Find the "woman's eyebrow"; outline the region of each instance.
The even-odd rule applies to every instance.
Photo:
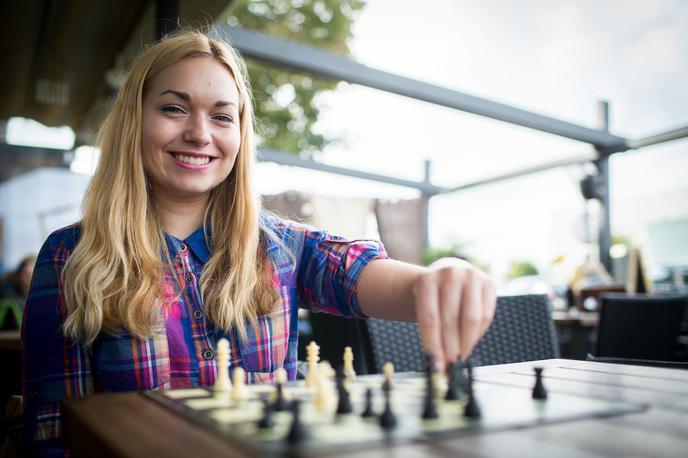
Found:
[[[167,94],[171,94],[188,102],[191,102],[191,97],[188,93],[169,89],[160,93],[159,96]],[[234,106],[238,105],[235,102],[222,100],[218,100],[214,105],[217,107],[223,107],[232,105]]]

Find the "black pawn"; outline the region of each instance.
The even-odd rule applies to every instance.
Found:
[[[535,384],[532,391],[532,398],[538,400],[547,400],[547,392],[545,388],[542,380],[542,376],[543,368],[541,367],[535,367],[534,370],[536,378]]]
[[[296,444],[302,442],[307,437],[307,433],[305,428],[300,419],[300,402],[298,399],[294,399],[291,404],[292,416],[292,421],[287,437],[287,441],[291,444]]]
[[[434,393],[433,374],[433,369],[432,360],[428,358],[426,366],[426,387],[424,409],[422,415],[422,419],[434,419],[438,418],[438,414],[436,406]]]
[[[336,384],[337,384],[338,399],[338,403],[336,413],[339,414],[349,414],[353,411],[350,399],[350,395],[348,391],[344,385],[344,376],[343,372],[339,372],[337,378]]]
[[[363,412],[361,414],[362,417],[367,418],[375,416],[375,413],[373,409],[372,402],[372,398],[373,392],[371,388],[367,388],[365,394],[365,404]]]
[[[457,400],[461,398],[462,372],[461,366],[462,366],[460,361],[456,363],[450,363],[447,368],[448,374],[448,383],[447,390],[445,396],[445,400]]]
[[[467,364],[468,374],[467,391],[468,399],[464,409],[464,417],[474,419],[478,419],[481,417],[481,413],[480,408],[474,395],[473,385],[473,381],[472,366]]]
[[[394,429],[397,425],[397,417],[392,411],[392,407],[390,401],[392,389],[389,383],[389,380],[385,380],[385,381],[382,385],[382,390],[385,395],[385,409],[380,416],[380,426],[384,429]]]
[[[290,404],[286,400],[284,396],[283,389],[283,383],[277,383],[276,388],[276,397],[272,407],[273,410],[279,412],[288,410]]]
[[[272,409],[267,398],[263,400],[263,416],[258,423],[258,427],[262,429],[272,428],[275,424],[274,420],[272,417]]]
[[[397,420],[395,415],[391,409],[390,400],[390,390],[384,390],[385,396],[385,408],[379,419],[380,425],[383,429],[387,430],[395,428],[397,424]]]

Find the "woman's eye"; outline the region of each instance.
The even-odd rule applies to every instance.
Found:
[[[225,115],[215,115],[214,118],[215,119],[219,121],[224,122],[233,123],[234,121],[234,120],[231,116]]]
[[[184,110],[177,106],[163,106],[161,109],[162,111],[170,113],[184,113]]]

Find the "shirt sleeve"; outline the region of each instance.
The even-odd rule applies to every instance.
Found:
[[[302,307],[335,315],[349,317],[366,317],[362,312],[359,305],[356,288],[358,280],[365,266],[371,261],[388,257],[382,243],[374,240],[354,240],[328,234],[327,232],[308,229],[304,234],[302,255],[299,264],[299,302]]]
[[[22,330],[23,364],[24,427],[22,446],[30,456],[62,456],[69,455],[62,438],[61,411],[60,402],[66,398],[85,396],[94,392],[88,353],[82,344],[71,341],[64,336],[62,326],[66,312],[61,281],[61,273],[73,245],[65,234],[74,230],[67,228],[52,234],[44,244],[38,255],[29,293],[25,307]]]

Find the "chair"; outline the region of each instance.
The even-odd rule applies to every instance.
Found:
[[[632,363],[651,365],[685,367],[685,362],[681,364],[671,364],[678,361],[679,338],[682,323],[688,307],[688,296],[648,296],[640,295],[632,296],[620,294],[606,294],[601,296],[600,318],[594,355],[590,355],[588,359],[598,361]]]
[[[473,363],[478,366],[501,364],[556,358],[560,357],[557,333],[552,319],[549,301],[546,295],[516,295],[512,296],[499,296],[493,323],[474,350],[471,356]]]
[[[355,354],[363,355],[364,361],[358,361],[357,373],[381,373],[383,364],[388,361],[394,363],[396,371],[424,371],[425,360],[417,324],[404,322],[375,319],[353,320],[318,314],[313,314],[313,336],[321,347],[321,355],[330,354],[330,350],[324,350],[324,346],[331,348],[336,352],[333,359],[337,358],[341,353],[344,345],[352,346]],[[488,331],[475,348],[471,356],[474,365],[486,365],[555,358],[559,357],[558,341],[551,317],[547,297],[543,295],[523,295],[521,296],[502,296],[498,298],[494,320]],[[327,345],[321,343],[319,335]]]

